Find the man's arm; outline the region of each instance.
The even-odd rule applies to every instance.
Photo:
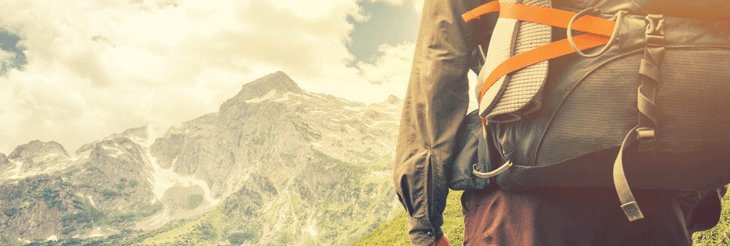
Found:
[[[424,4],[412,69],[403,109],[397,141],[394,169],[394,182],[396,191],[408,214],[409,235],[412,245],[429,245],[442,235],[441,226],[443,222],[442,214],[445,207],[448,190],[448,177],[450,166],[455,154],[456,134],[468,108],[469,96],[469,88],[467,76],[467,63],[477,42],[478,31],[475,22],[465,23],[461,18],[461,14],[489,1],[483,0],[426,0]]]

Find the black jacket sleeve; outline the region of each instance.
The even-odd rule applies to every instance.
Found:
[[[472,51],[476,47],[479,34],[479,21],[465,23],[460,15],[487,2],[486,0],[426,0],[423,9],[413,63],[403,109],[397,141],[394,168],[394,185],[400,201],[408,213],[409,234],[412,245],[428,245],[442,235],[441,226],[443,222],[442,213],[444,209],[448,192],[448,178],[450,166],[455,154],[457,132],[465,117],[469,101],[469,88],[467,74]]]

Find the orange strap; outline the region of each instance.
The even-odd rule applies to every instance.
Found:
[[[487,90],[500,78],[505,75],[536,63],[559,57],[568,54],[574,53],[575,51],[570,45],[567,39],[562,39],[514,56],[506,60],[496,67],[489,75],[482,86],[480,98],[483,97]],[[608,42],[608,38],[603,37],[590,34],[581,34],[573,38],[574,42],[579,49],[582,50],[595,47],[606,44]]]
[[[485,4],[484,4],[478,7],[463,14],[462,15],[462,19],[464,19],[467,23],[475,19],[479,19],[481,15],[487,14],[488,13],[500,11],[500,3],[496,0]]]
[[[571,19],[577,13],[557,9],[531,5],[527,5],[512,3],[500,4],[500,18],[507,18],[514,19],[553,26],[557,27],[566,28]],[[609,20],[594,16],[586,15],[574,21],[571,29],[610,37],[613,31],[615,25],[614,21]]]
[[[537,6],[512,3],[500,4],[497,0],[478,7],[462,15],[462,18],[467,22],[476,19],[485,14],[498,11],[500,12],[500,18],[508,18],[565,28],[567,28],[568,24],[575,13],[557,9]],[[570,45],[566,38],[542,46],[515,56],[509,58],[495,68],[486,79],[482,85],[480,99],[484,95],[489,88],[500,78],[507,74],[537,63],[576,52]],[[576,20],[572,25],[573,29],[605,36],[611,36],[616,22],[593,16],[585,16]],[[609,39],[605,37],[598,36],[590,34],[583,34],[573,37],[573,39],[578,49],[583,50],[606,44]]]
[[[507,18],[565,28],[576,13],[562,10],[538,6],[512,3],[500,4],[497,0],[485,4],[463,14],[462,18],[467,22],[477,19],[482,15],[499,11],[499,18]],[[514,56],[510,57],[495,68],[485,80],[482,86],[480,96],[480,100],[489,88],[500,78],[510,73],[531,65],[576,52],[565,38]],[[574,43],[579,50],[583,50],[607,44],[610,37],[616,22],[593,16],[583,16],[573,22],[572,27],[575,30],[586,32],[573,38]],[[486,119],[482,118],[482,124],[486,134]]]
[[[497,1],[489,2],[463,14],[462,17],[467,23],[473,20],[478,19],[483,15],[494,12],[500,12],[499,18],[507,18],[514,19],[553,26],[557,27],[566,28],[570,20],[577,13],[563,10],[545,7],[512,3],[507,3],[501,4]],[[607,36],[611,36],[615,23],[614,21],[592,16],[584,16],[574,22],[572,28],[575,30]]]

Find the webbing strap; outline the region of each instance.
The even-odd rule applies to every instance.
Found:
[[[659,109],[655,102],[659,80],[659,67],[664,56],[664,33],[663,29],[664,17],[661,15],[648,15],[645,19],[647,26],[645,34],[645,49],[644,56],[641,61],[639,72],[641,75],[641,84],[638,89],[637,96],[637,107],[640,113],[638,123],[626,136],[622,144],[617,157],[614,163],[613,175],[615,187],[622,205],[621,206],[630,221],[635,221],[644,217],[631,191],[623,169],[623,156],[624,148],[635,141],[650,140],[655,140],[655,127],[657,126],[659,117]]]
[[[545,7],[512,3],[504,3],[500,4],[497,0],[476,8],[462,15],[462,18],[467,22],[478,18],[482,15],[498,11],[500,12],[500,18],[506,18],[526,21],[558,27],[567,28],[575,13],[568,11]],[[499,65],[491,72],[482,85],[480,97],[483,97],[487,90],[500,78],[510,73],[520,69],[540,62],[570,54],[575,52],[566,38],[511,57]],[[591,33],[609,37],[614,31],[615,22],[601,18],[592,16],[585,16],[572,23],[572,29],[589,33],[576,36],[573,40],[576,46],[579,50],[583,50],[599,46],[608,43],[609,39],[604,37],[588,34]]]
[[[637,106],[640,112],[638,124],[640,128],[648,128],[653,129],[658,125],[659,109],[655,102],[656,98],[656,93],[659,81],[659,68],[663,59],[665,51],[664,46],[664,19],[663,15],[648,15],[645,19],[647,26],[645,33],[645,47],[644,56],[641,61],[639,71],[641,75],[641,84],[638,91]],[[653,137],[648,140],[653,140]]]
[[[484,4],[463,14],[462,13],[462,18],[467,23],[473,20],[478,19],[479,19],[481,15],[484,15],[489,13],[494,12],[500,11],[500,3],[497,1],[493,1],[486,4]]]
[[[576,13],[568,11],[540,6],[519,4],[515,3],[504,3],[500,4],[498,1],[494,1],[480,6],[463,14],[462,17],[467,23],[478,18],[482,15],[494,12],[500,12],[499,18],[507,18],[565,28],[567,27],[571,19]],[[579,31],[592,33],[605,36],[611,36],[615,25],[614,21],[592,16],[585,16],[575,21],[572,25],[572,29]]]
[[[648,97],[649,93],[646,94],[642,93],[642,87],[650,87],[649,91],[652,98],[654,98],[655,91],[656,85],[647,86],[644,83],[638,90],[637,107],[639,111],[643,116],[649,118],[653,122],[658,122],[659,114],[659,110],[658,106],[654,102],[654,100]],[[649,125],[647,121],[645,125],[643,121],[640,125],[644,126]],[[643,82],[648,84],[650,82],[644,81]]]
[[[637,131],[638,126],[630,130],[630,131],[625,137],[620,148],[618,155],[614,163],[613,174],[614,183],[621,203],[622,203],[621,207],[630,221],[632,222],[644,218],[643,214],[631,191],[626,178],[623,167],[623,153],[625,147],[636,141]]]
[[[508,18],[548,25],[556,27],[567,28],[570,21],[577,13],[558,9],[545,7],[512,3],[506,3],[500,5],[500,18]],[[574,30],[596,34],[609,37],[611,36],[615,25],[615,21],[609,20],[593,16],[587,15],[578,19],[572,23],[572,29]]]
[[[489,75],[486,79],[481,89],[480,97],[483,97],[486,92],[498,79],[507,74],[536,63],[574,53],[575,51],[571,46],[567,39],[563,39],[539,47],[534,49],[511,57],[496,67]],[[573,40],[577,47],[581,50],[595,47],[606,44],[608,42],[608,38],[603,37],[590,34],[583,34],[576,36]]]

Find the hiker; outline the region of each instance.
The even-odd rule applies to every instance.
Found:
[[[459,137],[464,135],[464,125],[474,119],[466,118],[470,94],[467,76],[469,69],[479,65],[474,57],[494,47],[488,47],[497,18],[497,14],[488,14],[467,23],[461,15],[491,1],[484,0],[425,0],[420,25],[415,53],[397,139],[394,169],[394,182],[397,194],[408,215],[408,234],[412,245],[448,245],[448,239],[441,229],[452,167],[462,143]],[[613,188],[573,188],[539,187],[517,192],[506,190],[492,182],[475,189],[466,189],[461,198],[464,221],[464,245],[691,245],[691,232],[712,228],[719,218],[719,196],[716,191],[704,192],[686,192],[634,189],[633,193],[643,212],[643,218],[632,222],[618,205],[622,203]],[[625,8],[631,14],[661,13],[692,19],[698,15],[722,15],[728,11],[712,11],[696,1],[647,1],[615,0],[615,10]],[[552,0],[552,7],[577,12],[596,2],[605,3],[612,1],[568,0]],[[573,54],[549,60],[557,66],[578,56]],[[555,30],[553,40],[564,38],[565,32]],[[498,156],[488,156],[486,162],[504,161]],[[479,44],[482,50],[475,52]]]

